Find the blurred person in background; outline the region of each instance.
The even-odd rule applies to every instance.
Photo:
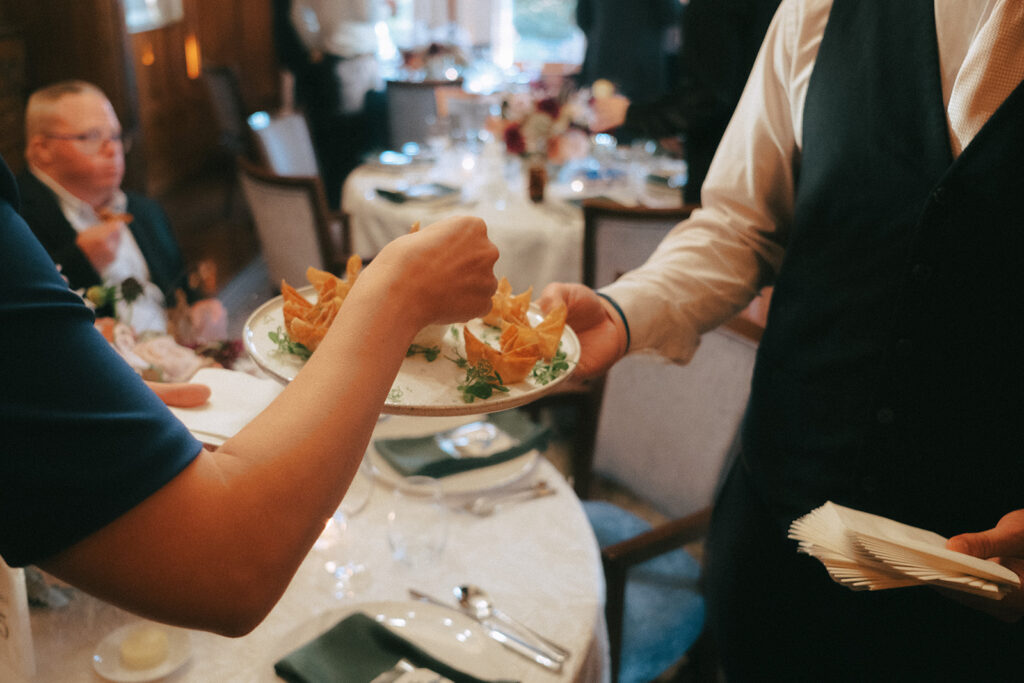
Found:
[[[682,44],[679,60],[679,78],[674,88],[662,98],[630,97],[621,92],[605,97],[595,97],[593,104],[595,115],[594,130],[613,131],[626,137],[681,138],[688,173],[687,184],[683,187],[684,203],[700,203],[700,190],[712,158],[739,99],[765,34],[780,0],[690,0],[681,15]]]
[[[586,38],[584,61],[578,78],[581,85],[588,85],[599,79],[605,79],[613,83],[624,96],[637,100],[652,100],[661,97],[669,89],[668,55],[669,31],[677,24],[682,8],[679,0],[578,0],[576,8],[576,21]]]
[[[98,87],[83,81],[63,81],[41,89],[29,96],[26,112],[26,170],[17,178],[22,199],[20,212],[73,289],[85,290],[94,286],[114,287],[116,301],[99,301],[99,315],[115,316],[137,332],[176,333],[180,342],[192,345],[227,338],[227,314],[219,299],[204,298],[200,287],[191,287],[182,255],[165,212],[156,201],[134,192],[122,190],[127,140],[111,103]],[[184,294],[187,309],[176,330],[168,328],[168,308],[179,308],[179,292]]]
[[[275,16],[278,23],[275,32],[279,60],[296,75],[296,105],[304,111],[309,123],[329,205],[334,209],[339,209],[343,181],[368,152],[382,144],[384,137],[383,85],[378,58],[377,26],[395,7],[393,0],[291,0],[286,23],[284,2],[276,0]]]

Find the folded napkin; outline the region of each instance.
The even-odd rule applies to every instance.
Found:
[[[290,683],[366,683],[395,666],[397,661],[404,658],[417,667],[427,668],[446,677],[455,683],[487,683],[482,680],[458,670],[432,656],[363,613],[357,612],[341,621],[323,634],[276,662],[274,668],[278,676]]]
[[[210,400],[204,405],[192,408],[170,407],[171,411],[192,431],[196,438],[206,443],[218,445],[235,435],[271,402],[283,389],[282,384],[270,379],[262,379],[246,373],[216,368],[203,368],[194,375],[190,382],[204,384],[211,388]]]
[[[799,550],[820,560],[833,580],[854,590],[877,590],[925,584],[931,584],[997,599],[1021,585],[1017,575],[1001,564],[945,549],[945,537],[931,531],[903,524],[890,519],[842,506],[829,501],[791,523],[788,536],[799,542]]]
[[[404,190],[389,190],[377,188],[378,195],[394,203],[404,203],[408,201],[423,202],[431,202],[443,199],[457,200],[459,196],[457,188],[437,183],[424,184],[411,186]]]
[[[464,455],[444,449],[435,434],[411,438],[378,439],[373,444],[381,456],[397,471],[405,476],[420,475],[440,477],[505,462],[535,449],[543,450],[547,445],[550,430],[533,422],[527,415],[517,410],[508,410],[489,415],[486,421],[498,429],[498,435],[494,442],[500,450],[482,455]]]

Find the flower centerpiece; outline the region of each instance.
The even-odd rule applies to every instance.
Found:
[[[526,92],[512,94],[503,101],[502,108],[503,138],[507,149],[510,153],[530,157],[541,157],[555,164],[561,164],[571,159],[584,157],[589,151],[588,111],[586,94],[582,92],[566,93],[551,93],[538,84]]]
[[[560,165],[572,159],[584,157],[589,152],[588,109],[586,94],[581,92],[551,92],[538,83],[525,92],[511,94],[502,102],[501,135],[507,152],[526,158],[529,171],[531,199],[541,202],[548,164]]]

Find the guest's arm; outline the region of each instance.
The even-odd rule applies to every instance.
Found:
[[[139,505],[71,547],[38,564],[59,577],[103,599],[150,618],[231,635],[241,635],[252,629],[277,602],[348,486],[365,451],[383,403],[414,335],[426,324],[466,320],[487,311],[496,283],[492,270],[498,251],[486,238],[486,227],[480,219],[452,218],[391,242],[360,275],[327,335],[299,375],[264,412],[216,451],[203,451],[183,471]]]

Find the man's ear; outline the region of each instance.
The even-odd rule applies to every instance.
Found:
[[[53,151],[49,139],[42,135],[37,134],[31,137],[26,146],[26,160],[31,164],[44,169],[53,163]]]

